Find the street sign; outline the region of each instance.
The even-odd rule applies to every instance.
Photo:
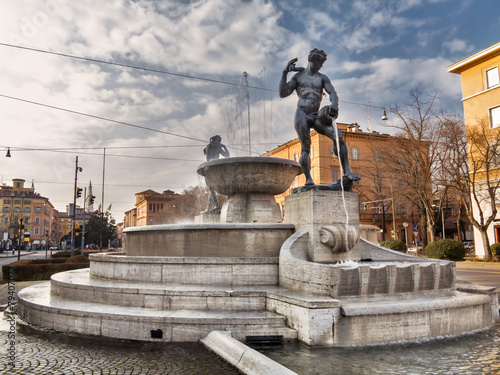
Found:
[[[418,224],[413,224],[413,229],[412,227],[413,231],[419,231],[419,227]]]
[[[418,230],[414,230],[413,233],[414,237],[416,238],[420,235],[420,231]]]

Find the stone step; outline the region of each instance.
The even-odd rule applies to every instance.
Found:
[[[130,307],[88,302],[76,301],[50,294],[50,283],[42,283],[23,289],[19,294],[19,300],[18,313],[21,318],[32,324],[63,332],[91,335],[130,340],[175,342],[190,341],[197,341],[215,330],[228,331],[235,329],[265,329],[286,328],[286,317],[267,311],[235,311],[213,310],[209,311],[195,310],[168,310],[139,307]]]
[[[261,311],[266,309],[266,293],[280,289],[276,285],[218,286],[180,284],[166,284],[150,282],[128,281],[123,280],[119,281],[101,278],[90,277],[88,269],[81,269],[56,274],[52,276],[51,285],[51,293],[56,296],[76,301],[108,304],[117,306],[140,307],[168,310],[179,310],[183,309],[196,310],[236,310]]]

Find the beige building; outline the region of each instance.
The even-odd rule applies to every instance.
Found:
[[[22,244],[34,249],[41,248],[45,245],[51,246],[57,244],[58,240],[58,213],[48,199],[35,192],[34,186],[30,187],[24,187],[25,180],[21,179],[13,179],[13,186],[7,186],[5,185],[0,187],[0,216],[1,214],[0,227],[1,239],[3,248],[8,243],[9,248],[16,245],[20,231]],[[19,228],[22,224],[23,228]]]
[[[353,173],[362,177],[360,181],[354,182],[353,191],[358,192],[360,212],[360,223],[385,228],[385,239],[391,239],[393,226],[396,230],[396,238],[405,241],[405,234],[409,243],[413,241],[411,225],[418,222],[418,216],[405,200],[394,198],[395,210],[392,204],[391,184],[389,181],[394,179],[376,176],[376,168],[373,161],[373,153],[377,148],[381,148],[392,136],[373,131],[364,132],[357,123],[349,124],[337,123],[347,147],[351,169]],[[334,153],[333,142],[325,136],[320,135],[315,131],[311,131],[311,174],[316,185],[330,184],[336,182],[341,176],[339,160]],[[279,146],[264,155],[299,161],[301,149],[300,140],[297,138]],[[285,196],[290,194],[292,189],[305,184],[305,175],[301,174],[284,194],[276,197],[277,201],[283,209]],[[403,223],[407,223],[409,227],[405,229]]]
[[[171,190],[167,190],[160,193],[150,189],[136,194],[136,202],[134,208],[126,212],[123,224],[123,228],[134,226],[142,226],[172,223],[176,210],[175,200],[179,195]]]
[[[496,137],[497,131],[500,126],[500,42],[475,53],[451,65],[446,69],[451,73],[460,74],[462,83],[462,98],[467,136],[476,127],[479,122],[486,122],[490,130],[488,130],[492,137]],[[500,213],[496,218],[488,230],[490,244],[500,242]],[[480,232],[474,227],[474,238],[476,245],[476,254],[480,257],[484,256],[484,247]],[[500,176],[500,162],[495,165],[490,166],[489,178],[497,180]],[[477,186],[481,186],[481,181],[486,179],[486,175],[476,170],[475,174]],[[491,208],[490,204],[484,204],[482,208],[486,215],[491,215]],[[497,208],[500,203],[500,195],[496,202]],[[478,211],[476,206],[475,214],[477,218]],[[470,162],[470,166],[475,164]]]

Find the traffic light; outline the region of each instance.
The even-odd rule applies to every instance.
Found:
[[[76,193],[76,197],[79,198],[81,197],[82,193],[82,188],[78,188],[77,186]]]
[[[368,203],[363,203],[363,207],[364,211],[366,211],[368,207]]]
[[[76,224],[75,227],[75,236],[81,236],[81,228],[79,224]]]
[[[23,220],[22,217],[19,221],[19,228],[21,232],[24,228]]]
[[[89,197],[89,203],[91,206],[94,202],[95,196],[91,195]]]

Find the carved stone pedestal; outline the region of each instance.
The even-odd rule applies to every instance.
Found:
[[[353,249],[359,238],[359,216],[358,197],[357,193],[336,191],[318,190],[312,190],[290,195],[285,198],[285,223],[295,224],[296,230],[305,228],[309,234],[308,252],[311,261],[326,263],[351,260],[356,261],[360,260],[360,252]]]

